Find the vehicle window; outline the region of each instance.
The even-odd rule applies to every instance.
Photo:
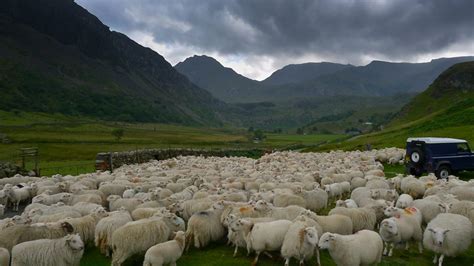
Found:
[[[464,153],[469,152],[469,149],[467,144],[465,143],[460,143],[458,144],[457,145],[457,151],[460,153]]]

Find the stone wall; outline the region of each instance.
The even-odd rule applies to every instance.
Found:
[[[23,170],[18,166],[8,162],[0,162],[0,178],[11,177],[15,175],[16,174],[25,174],[25,171]]]
[[[180,156],[214,156],[221,157],[240,156],[257,158],[270,151],[258,149],[246,150],[216,150],[182,149],[147,149],[143,150],[139,150],[121,152],[99,153],[96,156],[96,170],[100,170],[102,171],[115,169],[125,164],[134,164],[147,162],[151,160],[164,160]]]

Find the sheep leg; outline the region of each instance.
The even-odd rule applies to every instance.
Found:
[[[437,260],[437,254],[435,254],[435,256],[433,260],[433,264],[436,264]]]
[[[260,253],[260,251],[256,251],[256,258],[255,256],[253,263],[252,261],[252,266],[256,266],[257,264]]]
[[[396,244],[392,243],[391,242],[388,256],[391,257],[393,253],[394,245]]]
[[[438,266],[442,266],[443,261],[444,257],[444,254],[442,254],[439,259],[439,261]]]
[[[407,241],[405,245],[405,250],[408,250],[409,248],[409,242]]]
[[[271,259],[273,259],[273,256],[269,253],[265,251],[264,250],[264,254],[270,258]]]
[[[302,266],[304,265],[304,259],[302,259],[301,261],[300,259],[299,265]]]
[[[318,265],[320,266],[321,264],[320,259],[320,255],[319,248],[316,248],[316,252],[317,264]]]
[[[385,257],[388,253],[388,248],[387,248],[389,244],[386,242],[384,242],[383,256],[384,255]]]
[[[285,258],[285,262],[284,266],[289,266],[290,258]]]
[[[233,252],[233,257],[236,257],[238,250],[238,245],[235,245],[234,254]]]
[[[423,251],[423,246],[421,242],[418,242],[418,247],[420,255]]]

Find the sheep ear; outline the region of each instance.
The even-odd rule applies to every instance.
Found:
[[[435,233],[435,232],[432,228],[428,228],[429,231],[433,233]]]
[[[446,233],[447,233],[451,230],[448,229],[444,231],[443,234],[446,235]]]

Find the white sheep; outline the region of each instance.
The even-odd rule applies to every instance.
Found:
[[[165,208],[163,207],[160,207],[156,208],[138,208],[134,210],[133,211],[131,215],[134,221],[151,217],[158,213],[161,214],[167,213],[169,211]]]
[[[285,260],[285,266],[289,266],[289,262],[292,257],[298,259],[301,266],[305,260],[311,259],[316,251],[318,265],[320,265],[319,251],[317,247],[318,241],[318,230],[314,227],[307,227],[304,222],[297,221],[291,224],[285,236],[282,244],[281,251],[282,256]]]
[[[367,182],[367,180],[363,178],[359,177],[356,177],[352,179],[350,183],[351,185],[351,190],[353,190],[359,187],[365,187],[365,186]]]
[[[255,251],[256,255],[253,262],[253,266],[257,264],[260,253],[264,251],[271,251],[280,250],[282,246],[285,236],[292,222],[287,220],[275,220],[277,221],[259,223],[255,224],[250,232],[246,238],[247,248],[248,253],[251,250]]]
[[[111,211],[115,211],[122,207],[131,212],[139,205],[143,203],[143,201],[139,199],[133,198],[124,199],[119,196],[115,195],[111,195],[107,197],[107,201],[109,202],[109,210]]]
[[[442,203],[427,199],[417,199],[419,200],[414,200],[413,205],[415,207],[421,211],[422,216],[422,220],[424,224],[427,224],[439,214],[441,213],[445,213],[449,211],[449,203]]]
[[[2,217],[4,215],[5,207],[4,205],[0,204],[0,217]]]
[[[17,224],[13,226],[7,227],[0,230],[0,246],[9,250],[14,246],[20,243],[40,239],[52,239],[62,237],[68,234],[73,232],[74,228],[70,224],[66,222],[54,222],[56,223],[36,224],[31,225],[29,224]]]
[[[350,199],[345,199],[347,200],[337,200],[336,203],[336,207],[353,208],[358,208],[357,204],[354,200]]]
[[[53,194],[51,195],[43,193],[36,196],[32,199],[32,203],[40,203],[46,205],[52,205],[58,203],[58,202],[69,203],[72,197],[72,193],[63,193]]]
[[[225,206],[224,202],[220,201],[215,203],[211,208],[205,211],[198,212],[192,215],[188,222],[188,227],[186,231],[186,244],[188,249],[192,242],[196,248],[206,247],[211,241],[216,241],[224,237],[225,233],[225,229],[221,222],[221,217],[224,210]]]
[[[463,201],[465,200],[457,202],[452,203],[452,204],[449,209],[449,213],[452,213],[462,215],[466,217],[473,223],[472,238],[473,240],[474,238],[474,202],[470,201]]]
[[[129,212],[124,209],[119,209],[121,210],[109,213],[109,216],[102,219],[96,225],[94,234],[95,246],[99,248],[100,252],[108,257],[110,256],[110,252],[112,248],[111,242],[113,233],[119,228],[127,223],[132,221],[132,218]]]
[[[352,234],[353,230],[353,226],[352,222],[350,218],[346,216],[337,214],[326,216],[320,216],[313,212],[309,210],[303,210],[300,214],[307,217],[312,219],[318,223],[321,227],[323,232],[331,232],[346,235]]]
[[[140,252],[144,252],[152,246],[165,241],[169,239],[172,233],[180,230],[184,230],[184,221],[180,218],[173,214],[167,214],[162,217],[156,217],[156,216],[146,219],[130,222],[116,230],[113,234],[111,243],[113,248],[112,261],[112,265],[120,265],[128,258],[132,255]]]
[[[93,203],[85,202],[79,202],[75,204],[74,203],[73,208],[76,210],[83,216],[87,215],[91,213],[99,207],[103,207],[101,205]]]
[[[297,194],[302,197],[305,200],[306,204],[306,208],[313,211],[318,211],[327,207],[328,201],[328,194],[323,190],[319,188],[315,188],[309,191],[302,191],[298,193]]]
[[[381,237],[375,232],[368,230],[361,230],[354,234],[350,235],[342,235],[331,233],[324,233],[319,240],[319,244],[318,245],[320,249],[328,249],[329,253],[331,257],[337,265],[342,266],[367,265],[380,263],[382,258],[383,244]]]
[[[176,265],[176,261],[182,256],[183,251],[185,247],[185,232],[181,231],[178,231],[175,236],[173,240],[158,244],[148,249],[145,255],[144,259],[143,266],[161,266],[164,264],[169,264],[173,266]]]
[[[337,207],[333,209],[329,212],[329,216],[338,214],[346,216],[350,218],[352,222],[353,226],[353,233],[365,229],[370,230],[374,229],[377,222],[376,212],[370,207],[366,206],[361,208],[351,208]]]
[[[454,257],[468,249],[471,243],[471,238],[465,236],[470,236],[472,233],[472,224],[468,218],[457,214],[443,213],[437,216],[431,221],[429,223],[423,235],[423,243],[424,247],[432,251],[436,254],[432,263],[436,263],[438,254],[441,254],[438,265],[441,266],[445,256]]]
[[[0,248],[0,265],[3,266],[8,266],[10,262],[10,254],[8,250],[4,248]]]
[[[384,220],[381,223],[379,231],[381,237],[386,244],[384,251],[384,255],[385,255],[392,256],[394,246],[397,244],[405,243],[405,249],[408,249],[410,240],[413,240],[419,243],[418,244],[419,252],[422,253],[422,230],[419,224],[411,222],[409,219],[392,217]],[[390,249],[386,247],[389,243],[391,245]]]
[[[19,188],[15,186],[16,187],[8,187],[4,189],[5,192],[8,196],[9,200],[13,205],[13,211],[18,211],[20,202],[28,200],[31,196],[30,191],[30,187],[26,186]]]
[[[423,197],[426,189],[425,184],[424,182],[412,176],[408,176],[408,177],[403,178],[402,177],[400,186],[401,190],[402,191],[406,194],[408,194],[414,198],[415,199]]]
[[[79,265],[79,264],[84,252],[84,244],[78,235],[68,235],[64,237],[56,239],[43,239],[26,242],[16,245],[12,250],[12,266],[26,266],[30,265],[47,266]]]
[[[300,206],[301,207],[306,208],[306,201],[301,197],[297,195],[290,194],[284,193],[280,193],[282,194],[277,194],[274,196],[273,203],[275,207],[286,207],[292,205]]]
[[[76,218],[69,218],[62,221],[68,222],[74,229],[74,233],[79,234],[84,243],[88,244],[87,243],[94,240],[95,227],[99,220],[107,216],[107,213],[103,207],[97,207],[92,213],[82,217]]]
[[[396,202],[396,204],[395,206],[402,209],[409,207],[410,207],[413,205],[413,201],[414,201],[413,197],[407,194],[403,194],[399,196]]]
[[[255,205],[254,209],[260,217],[269,217],[273,218],[277,220],[279,219],[283,219],[292,221],[304,211],[307,209],[298,206],[276,207],[273,206],[265,201],[261,200],[259,200]]]

